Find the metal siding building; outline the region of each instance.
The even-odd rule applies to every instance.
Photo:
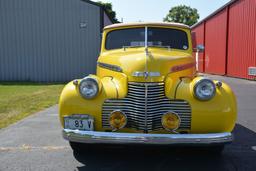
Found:
[[[238,1],[230,6],[229,11],[230,18],[229,19],[228,52],[227,58],[228,62],[227,66],[227,74],[231,76],[244,78],[251,79],[255,79],[256,77],[248,75],[248,67],[256,67],[256,0],[245,0],[241,1]]]
[[[230,76],[235,77],[250,79],[255,79],[256,77],[249,75],[248,71],[249,67],[256,67],[256,0],[233,0],[225,5],[205,19],[200,22],[192,27],[192,30],[195,34],[196,40],[198,40],[197,44],[205,44],[205,53],[201,54],[203,62],[203,67],[199,67],[200,71],[203,72]]]
[[[61,82],[83,77],[90,73],[95,73],[96,69],[96,61],[100,51],[101,33],[104,24],[111,24],[109,19],[105,13],[102,7],[90,1],[84,0],[0,0],[0,81],[26,81],[49,82]]]
[[[225,63],[226,56],[225,58],[226,52],[226,38],[227,16],[227,12],[228,11],[224,10],[212,17],[211,20],[206,21],[205,30],[206,30],[205,37],[205,72],[210,73],[218,74],[222,75],[225,74]]]

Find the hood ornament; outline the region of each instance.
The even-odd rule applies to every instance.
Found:
[[[149,72],[144,72],[144,76],[146,80],[149,76]]]
[[[161,76],[160,72],[149,72],[148,69],[148,59],[150,56],[151,55],[148,49],[148,27],[145,27],[145,53],[146,57],[145,61],[146,59],[145,64],[145,71],[137,71],[133,72],[132,76],[137,77],[144,77],[146,79],[149,77],[157,77]]]

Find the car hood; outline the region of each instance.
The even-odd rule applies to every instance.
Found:
[[[175,76],[186,76],[193,75],[195,71],[194,59],[191,54],[178,51],[170,51],[166,52],[166,50],[161,51],[161,50],[156,51],[152,50],[148,50],[148,54],[146,51],[142,50],[143,51],[123,51],[104,53],[99,57],[98,63],[102,63],[107,64],[118,66],[121,68],[123,73],[126,74],[130,81],[152,82],[159,81],[163,81],[166,76],[170,74],[175,74]],[[145,73],[147,74],[142,74]]]

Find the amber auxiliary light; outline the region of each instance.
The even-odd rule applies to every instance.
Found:
[[[114,111],[110,114],[109,119],[109,123],[111,127],[113,130],[113,131],[121,129],[124,127],[125,127],[125,126],[127,122],[127,117],[122,111],[118,110],[116,111]]]
[[[162,116],[162,125],[166,130],[170,131],[174,131],[179,128],[180,123],[180,119],[178,115],[172,112],[168,112]]]

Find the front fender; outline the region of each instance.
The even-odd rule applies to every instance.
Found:
[[[88,114],[92,116],[94,118],[95,122],[95,129],[97,130],[101,130],[101,111],[103,102],[107,99],[118,98],[118,96],[126,94],[124,90],[119,88],[118,85],[127,80],[124,79],[118,80],[111,77],[98,78],[97,76],[91,75],[92,77],[96,78],[99,83],[100,84],[101,84],[99,93],[95,98],[87,100],[80,95],[79,88],[79,84],[80,80],[78,80],[78,85],[74,84],[73,81],[69,82],[64,88],[60,96],[59,105],[59,118],[62,125],[63,126],[64,125],[64,121],[63,117],[68,116],[74,114]]]
[[[176,96],[177,99],[185,99],[190,103],[192,112],[191,115],[192,120],[191,121],[191,133],[196,133],[231,132],[234,128],[237,116],[237,108],[236,99],[234,94],[231,89],[226,83],[222,83],[222,87],[216,88],[216,94],[211,100],[207,101],[201,101],[195,98],[193,91],[195,83],[203,77],[197,77],[191,81],[190,79],[183,79],[177,89]],[[214,80],[215,83],[218,82]]]

